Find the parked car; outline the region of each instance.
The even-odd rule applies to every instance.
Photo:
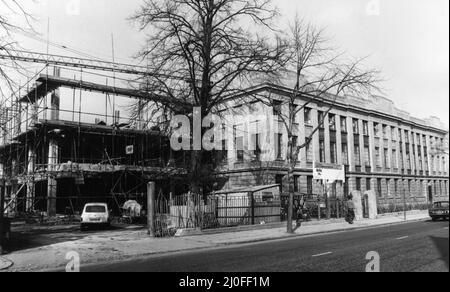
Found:
[[[439,202],[435,202],[429,211],[429,214],[433,221],[437,221],[439,219],[444,219],[448,220],[449,218],[449,202],[447,201],[443,201]]]
[[[96,226],[101,227],[109,227],[111,222],[111,216],[110,212],[106,203],[90,203],[85,205],[81,217],[81,231],[87,228]]]
[[[3,238],[7,241],[9,241],[11,238],[11,223],[9,219],[7,218],[3,218]]]

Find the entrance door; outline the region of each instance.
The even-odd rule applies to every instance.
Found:
[[[369,218],[369,200],[368,195],[364,195],[362,198],[363,219],[364,218]]]
[[[428,187],[428,198],[429,204],[433,204],[433,188],[430,184]]]

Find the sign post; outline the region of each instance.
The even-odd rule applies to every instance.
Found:
[[[327,184],[332,184],[337,181],[342,181],[344,184],[346,180],[345,175],[345,166],[343,165],[327,164],[323,163],[319,163],[315,162],[313,169],[313,178],[316,180],[321,180],[324,186],[325,200],[326,204],[325,208],[327,208],[327,219],[330,219],[331,215],[330,200],[328,192],[331,189],[327,187]],[[319,221],[321,217],[321,206],[319,201]]]

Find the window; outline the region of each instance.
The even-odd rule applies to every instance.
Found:
[[[391,137],[392,141],[397,141],[398,132],[395,127],[391,127]]]
[[[357,119],[353,119],[353,133],[355,134],[359,134],[359,121]]]
[[[395,150],[394,148],[392,151],[392,161],[393,167],[397,169],[398,167],[397,152],[396,148]]]
[[[370,151],[368,146],[365,146],[364,149],[364,158],[365,166],[371,166],[370,161]]]
[[[307,179],[307,191],[308,195],[312,195],[313,193],[313,176],[308,176]]]
[[[275,178],[276,185],[277,184],[279,185],[280,193],[281,195],[283,192],[283,181],[284,175],[276,175]]]
[[[361,178],[356,178],[356,189],[357,191],[361,191]]]
[[[333,114],[329,114],[329,128],[331,131],[335,131],[336,129],[336,116]]]
[[[374,129],[374,133],[375,137],[379,137],[380,132],[379,129],[379,125],[378,123],[374,123],[373,125]]]
[[[368,136],[369,134],[369,125],[367,121],[363,121],[363,135]]]
[[[305,124],[308,125],[312,125],[312,110],[309,108],[305,108],[304,115]]]
[[[311,143],[309,143],[306,147],[306,159],[307,163],[312,163],[313,161],[313,152]]]
[[[244,161],[244,139],[242,135],[243,135],[241,130],[240,132],[238,126],[235,126],[234,129],[235,145],[236,155],[236,159],[238,163],[240,163]]]
[[[342,117],[340,118],[341,132],[346,133],[347,133],[347,119],[346,117]]]
[[[324,141],[320,141],[319,145],[320,149],[320,162],[325,162],[325,145]]]
[[[252,139],[252,145],[253,153],[252,158],[257,161],[260,161],[262,150],[261,152],[260,138],[260,134],[253,134],[251,135]]]
[[[381,154],[380,149],[381,148],[377,147],[375,149],[375,156],[376,162],[376,166],[380,167],[381,165]]]
[[[411,160],[410,153],[407,149],[406,156],[406,169],[411,169]]]
[[[298,145],[298,136],[292,136],[292,147],[294,152],[295,152]]]
[[[394,179],[394,189],[395,195],[398,195],[398,184],[399,180],[398,179]]]
[[[382,125],[383,138],[385,139],[389,139],[388,138],[387,126],[386,125]]]
[[[403,152],[404,151],[400,150],[400,157],[399,155],[400,159],[400,165],[402,169],[405,169],[404,160]]]
[[[294,177],[294,192],[298,193],[299,191],[299,180],[300,176],[296,175]]]
[[[389,150],[385,148],[384,151],[384,165],[386,168],[390,168],[389,161]]]
[[[382,197],[382,179],[377,179],[377,192],[379,197]]]
[[[282,148],[283,134],[275,134],[276,144],[276,159],[282,159]]]
[[[391,187],[392,180],[391,179],[387,179],[387,192],[388,196],[392,196],[392,192]]]
[[[324,121],[325,115],[324,117],[324,112],[320,111],[318,113],[318,121],[320,128],[324,128]]]
[[[101,205],[88,205],[87,207],[86,205],[85,213],[106,213],[106,207]]]
[[[361,166],[360,148],[360,146],[358,145],[354,145],[354,149],[355,163],[357,166]]]
[[[336,164],[337,162],[337,147],[336,143],[333,143],[332,141],[331,146],[330,152],[331,156],[331,163]]]
[[[366,180],[366,190],[369,191],[371,190],[371,180],[372,179],[368,178]]]
[[[273,101],[273,115],[278,116],[280,116],[282,112],[282,102],[280,101]]]
[[[342,144],[342,159],[343,159],[342,163],[346,165],[349,165],[348,149],[348,145],[346,144]]]

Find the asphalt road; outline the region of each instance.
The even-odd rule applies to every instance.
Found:
[[[449,272],[449,223],[427,221],[402,224],[363,230],[281,240],[221,248],[156,256],[145,258],[85,267],[80,268],[82,272],[231,272],[364,272],[369,261],[365,259],[368,252],[375,251],[380,255],[380,272],[409,272],[414,271]]]

